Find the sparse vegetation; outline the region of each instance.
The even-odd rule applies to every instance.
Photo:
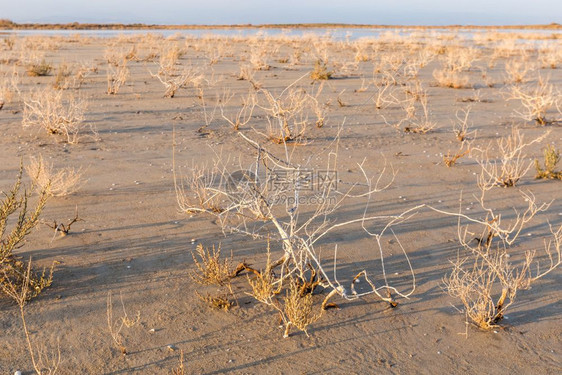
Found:
[[[538,159],[535,159],[536,177],[538,179],[557,179],[562,180],[562,171],[557,171],[557,165],[560,159],[560,154],[558,150],[556,150],[554,146],[548,145],[544,150],[543,154],[544,156],[544,165],[542,168]]]
[[[332,78],[333,72],[328,70],[327,66],[325,62],[320,60],[316,60],[314,70],[311,72],[310,77],[313,80],[327,80],[331,78]]]
[[[82,133],[85,128],[89,129],[95,136],[96,133],[92,126],[84,123],[85,115],[86,103],[82,98],[77,98],[73,95],[64,96],[61,91],[56,91],[50,88],[45,89],[32,92],[24,98],[24,108],[22,124],[24,128],[34,127],[43,129],[53,135],[60,135],[69,143],[77,143]]]
[[[53,69],[52,65],[48,63],[44,60],[41,61],[36,63],[34,63],[30,64],[27,68],[27,74],[30,76],[37,77],[48,76],[51,72]]]
[[[548,111],[552,108],[559,108],[562,96],[547,79],[543,80],[539,78],[539,80],[535,85],[519,86],[511,86],[509,100],[519,100],[523,107],[522,111],[516,110],[516,114],[521,118],[527,121],[534,121],[540,125],[546,125],[551,124],[554,120],[548,118]]]
[[[561,115],[559,25],[545,27],[550,32],[475,30],[458,27],[365,30],[365,37],[345,29],[323,35],[316,24],[293,31],[285,24],[272,31],[263,26],[251,33],[239,24],[221,32],[192,30],[150,33],[32,35],[10,32],[0,39],[0,105],[2,122],[0,183],[14,186],[0,193],[0,328],[7,345],[0,345],[0,373],[156,373],[287,372],[374,371],[382,365],[403,372],[415,372],[416,366],[442,350],[451,361],[430,363],[427,372],[454,372],[458,357],[483,358],[464,367],[467,372],[497,372],[517,355],[523,371],[533,370],[533,352],[548,353],[556,341],[557,285],[562,238],[556,180],[562,180],[559,147]],[[484,341],[505,335],[499,328],[509,318],[510,329],[530,323],[536,335],[520,335],[518,342],[535,350],[512,353]],[[479,334],[480,348],[469,347],[451,339],[460,326],[494,332],[499,336]],[[452,310],[449,301],[467,320],[440,319]],[[124,297],[133,306],[143,306],[143,318],[125,309]],[[372,351],[376,343],[378,356],[355,356],[354,347]],[[550,354],[540,363],[548,373],[555,366]],[[422,342],[430,344],[427,351],[409,350]],[[26,162],[17,175],[13,167],[20,158]],[[524,295],[534,303],[517,308]],[[171,178],[177,203],[170,201]],[[330,336],[337,336],[336,345],[326,345]],[[124,291],[119,301],[113,301],[116,290]],[[407,356],[418,360],[393,363]],[[4,21],[7,28],[24,26]]]
[[[50,196],[57,197],[65,196],[74,193],[81,187],[83,174],[81,169],[76,170],[72,168],[63,168],[56,170],[51,163],[46,162],[40,154],[37,158],[31,156],[29,162],[25,169],[29,176],[40,191],[46,191]]]
[[[15,300],[22,309],[25,302],[38,295],[47,287],[51,285],[53,268],[45,269],[39,274],[35,273],[31,268],[31,260],[26,261],[13,252],[23,245],[27,236],[31,233],[32,229],[38,224],[40,215],[44,208],[48,197],[46,188],[40,191],[34,208],[30,212],[28,207],[31,196],[27,191],[21,192],[23,167],[21,167],[15,183],[12,188],[0,202],[0,291]],[[17,217],[9,230],[9,221],[14,219],[13,215]]]

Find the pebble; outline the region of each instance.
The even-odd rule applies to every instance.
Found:
[[[15,371],[14,375],[22,375],[22,372],[20,371]]]
[[[169,344],[171,345],[167,345],[167,349],[171,351],[173,351],[177,350],[177,347],[173,345]]]
[[[153,328],[148,331],[151,333],[153,333],[157,331]]]

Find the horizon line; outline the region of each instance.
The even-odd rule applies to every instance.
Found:
[[[328,27],[339,28],[375,28],[384,29],[401,28],[424,29],[440,29],[444,28],[457,29],[545,29],[559,30],[562,29],[562,25],[555,22],[544,24],[493,25],[465,24],[435,25],[415,25],[393,24],[367,24],[345,23],[276,23],[254,24],[250,23],[238,24],[158,24],[136,23],[90,23],[74,22],[62,23],[58,22],[48,23],[22,23],[14,22],[8,19],[0,19],[0,29],[58,29],[91,30],[116,29],[200,29],[223,28],[324,28]]]

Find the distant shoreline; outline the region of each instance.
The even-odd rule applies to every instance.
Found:
[[[299,29],[330,28],[385,29],[441,29],[464,30],[491,30],[502,29],[509,30],[513,29],[546,30],[562,30],[562,25],[557,23],[541,25],[445,25],[441,26],[403,25],[377,25],[355,24],[329,23],[291,24],[245,24],[223,25],[166,25],[135,23],[131,24],[117,24],[111,23],[105,24],[83,23],[17,23],[7,20],[0,20],[0,30],[193,30],[216,29],[246,29],[250,28],[259,29],[271,29],[276,28]]]

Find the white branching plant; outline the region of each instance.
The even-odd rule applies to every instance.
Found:
[[[225,90],[219,105],[222,118],[230,125],[233,130],[238,131],[242,127],[246,125],[251,121],[253,112],[257,102],[256,96],[254,92],[251,92],[246,96],[242,98],[242,102],[239,108],[229,115],[227,109],[228,104],[235,95],[226,90]]]
[[[59,91],[49,88],[41,90],[32,92],[24,97],[24,108],[22,124],[24,128],[42,128],[50,134],[63,136],[68,143],[77,143],[83,130],[88,129],[96,136],[95,130],[90,124],[84,123],[85,115],[84,115],[87,104],[86,101],[71,94],[65,96],[62,91]]]
[[[266,137],[273,142],[281,144],[294,141],[300,141],[304,138],[308,123],[308,112],[306,111],[309,101],[309,97],[303,89],[290,85],[277,95],[266,89],[260,89],[259,92],[265,99],[265,103],[257,105],[267,114],[268,125]]]
[[[499,154],[496,159],[490,157],[490,153],[491,143],[485,150],[481,151],[481,155],[476,159],[481,168],[481,172],[478,176],[478,186],[484,190],[489,190],[495,186],[510,187],[516,186],[518,182],[529,170],[534,163],[528,160],[525,151],[530,145],[540,142],[548,136],[550,131],[528,142],[525,141],[524,136],[518,128],[513,127],[510,136],[499,138],[496,142],[499,152]]]
[[[191,85],[194,87],[198,87],[203,83],[204,75],[195,69],[190,67],[184,67],[181,70],[174,65],[168,64],[161,60],[157,73],[150,72],[151,76],[158,79],[165,87],[164,97],[173,98],[179,89]]]
[[[547,117],[547,112],[555,107],[560,114],[560,106],[562,99],[562,94],[546,79],[539,78],[538,82],[533,85],[519,86],[515,85],[511,87],[508,97],[509,100],[519,100],[523,106],[522,110],[515,110],[516,115],[526,121],[534,121],[540,125],[547,125],[557,121]]]
[[[378,110],[386,108],[391,105],[399,102],[399,100],[395,97],[393,93],[393,89],[391,83],[387,81],[385,82],[377,82],[373,79],[373,83],[375,87],[375,92],[372,98],[376,109]]]
[[[457,120],[453,124],[453,132],[457,140],[461,143],[465,141],[470,137],[474,138],[476,135],[476,131],[469,131],[469,118],[471,107],[466,107],[465,109],[457,110],[455,116]]]
[[[507,223],[502,222],[502,214],[486,205],[484,201],[485,191],[481,192],[480,203],[486,214],[484,219],[475,219],[459,212],[451,213],[436,209],[434,210],[447,215],[458,216],[458,240],[468,255],[460,256],[451,262],[453,269],[443,280],[449,294],[462,302],[467,319],[480,328],[487,330],[495,328],[505,315],[506,311],[515,301],[518,291],[529,289],[532,283],[545,276],[561,265],[562,226],[557,229],[550,225],[552,238],[545,241],[543,257],[539,257],[536,250],[527,250],[522,254],[517,254],[513,246],[516,242],[522,231],[537,214],[544,212],[550,207],[550,203],[537,204],[534,196],[530,193],[521,193],[528,207],[521,212],[516,211],[515,217]]]
[[[408,291],[401,291],[388,283],[384,263],[382,235],[391,233],[393,226],[407,219],[414,214],[415,208],[394,216],[368,215],[370,203],[374,194],[387,188],[394,179],[395,173],[385,166],[380,174],[372,178],[368,176],[363,163],[358,165],[364,179],[362,183],[356,182],[345,185],[347,190],[339,190],[337,184],[337,141],[327,155],[326,175],[320,179],[316,178],[316,184],[312,192],[304,188],[314,181],[307,166],[293,164],[292,155],[286,142],[284,156],[277,156],[243,133],[238,131],[237,136],[255,150],[255,161],[248,166],[241,166],[238,171],[233,172],[227,168],[228,163],[218,158],[211,170],[200,169],[192,176],[182,179],[175,173],[176,196],[180,209],[187,213],[204,213],[212,216],[225,234],[234,233],[245,235],[255,239],[270,240],[282,247],[283,255],[269,266],[268,270],[279,267],[269,292],[292,279],[299,280],[303,284],[310,280],[311,268],[321,280],[321,285],[330,291],[326,298],[336,295],[352,300],[372,293],[394,305],[394,296],[409,297],[415,289],[415,279],[406,252],[402,249],[408,264],[412,285]],[[348,288],[340,283],[337,277],[337,257],[334,256],[334,272],[329,274],[325,269],[317,248],[319,241],[327,238],[330,233],[354,224],[361,225],[367,235],[375,239],[376,255],[381,257],[382,274],[373,275],[370,270],[362,270]],[[346,220],[339,219],[338,211],[349,199],[363,199],[365,203],[364,213],[358,217]],[[389,222],[380,233],[368,230],[369,223],[382,219]],[[356,292],[353,285],[360,277],[368,281],[369,289]],[[261,299],[272,297],[269,293]]]
[[[412,118],[410,118],[410,125],[404,128],[404,132],[408,132],[421,134],[425,134],[433,130],[437,126],[436,122],[432,121],[430,115],[430,111],[429,111],[427,95],[421,95],[417,101],[419,102],[419,107]],[[421,109],[421,115],[420,113],[419,109]]]
[[[508,60],[505,64],[505,69],[508,82],[520,83],[524,82],[529,72],[535,70],[535,67],[525,60],[521,59],[514,59]]]

